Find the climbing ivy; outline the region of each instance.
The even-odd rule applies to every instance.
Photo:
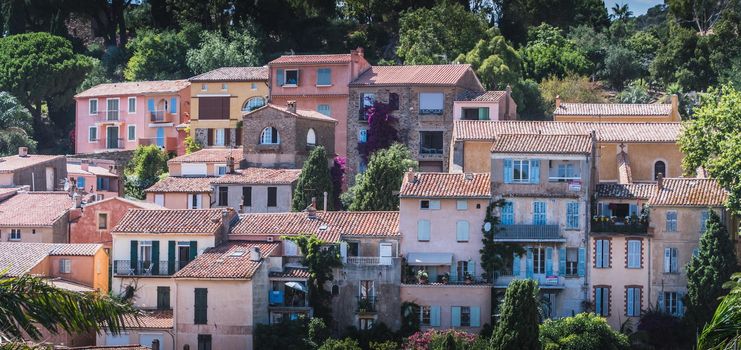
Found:
[[[480,250],[481,258],[481,265],[487,279],[492,282],[495,280],[499,273],[516,254],[521,255],[526,251],[520,245],[509,243],[500,242],[494,243],[494,236],[503,229],[500,225],[500,218],[494,214],[495,208],[500,207],[504,204],[504,200],[497,200],[490,203],[487,207],[484,222],[482,229],[483,236],[482,240],[484,247]]]

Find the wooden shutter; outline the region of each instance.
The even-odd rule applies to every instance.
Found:
[[[235,130],[236,133],[235,138],[236,146],[241,146],[242,144],[242,129],[241,127],[237,127]]]
[[[546,276],[552,276],[553,274],[553,263],[552,259],[553,249],[552,247],[546,247],[545,251],[546,259]]]
[[[243,204],[246,207],[251,207],[252,205],[252,187],[248,186],[246,186],[242,188]]]
[[[171,240],[172,241],[168,241],[168,274],[171,275],[175,273],[176,253],[175,255],[176,247],[176,242]]]
[[[228,119],[228,105],[229,97],[199,97],[198,118],[200,119]],[[226,117],[224,116],[223,109],[226,102]]]
[[[518,277],[520,276],[520,272],[521,258],[519,254],[515,253],[513,257],[513,267],[512,272],[513,276]]]
[[[473,327],[479,327],[480,325],[480,308],[478,307],[474,306],[470,307],[470,326]]]
[[[228,147],[231,146],[231,130],[230,128],[226,128],[225,130],[224,128],[224,145]]]
[[[512,159],[504,159],[503,162],[503,179],[504,183],[512,183],[513,177],[513,163]]]
[[[174,97],[172,97],[170,101],[170,112],[173,113],[177,113],[177,99]]]
[[[276,207],[277,205],[277,187],[268,187],[267,192],[268,190],[267,206],[270,207]]]
[[[534,160],[530,160],[530,183],[538,184],[540,180],[540,162],[539,158]]]
[[[230,119],[230,104],[231,98],[229,97],[220,97],[220,108],[219,119]]]
[[[454,307],[451,307],[451,326],[454,327],[460,327],[461,325],[461,307],[456,306],[452,306]]]
[[[215,129],[210,128],[208,129],[207,130],[207,145],[209,146],[213,146],[214,142],[214,135]]]
[[[159,273],[159,242],[159,240],[152,241],[152,272],[150,272],[154,275],[158,275]]]
[[[430,326],[437,327],[441,326],[440,325],[440,306],[431,306],[430,309]]]
[[[563,276],[565,275],[566,267],[566,248],[561,247],[563,248],[559,248],[558,252],[559,254],[559,270],[558,274],[559,276]]]
[[[196,257],[197,255],[197,241],[190,241],[189,257],[189,261],[193,261]]]
[[[205,288],[195,288],[194,291],[195,300],[194,305],[194,324],[207,324],[207,307],[208,309],[207,300],[207,296],[208,290]]]
[[[582,277],[585,276],[586,264],[586,251],[584,247],[580,247],[578,250],[578,266],[577,268],[578,272],[578,276]]]
[[[531,248],[527,248],[527,252],[526,271],[526,277],[529,278],[533,278],[534,271],[533,258],[533,252]]]
[[[276,85],[279,86],[283,86],[284,84],[284,70],[282,69],[277,69],[276,72]]]
[[[271,132],[271,140],[273,144],[279,143],[278,138],[278,132],[277,128],[272,127],[270,128]]]
[[[133,240],[131,241],[130,242],[130,266],[132,270],[136,272],[137,265],[138,259],[138,241],[134,240]]]

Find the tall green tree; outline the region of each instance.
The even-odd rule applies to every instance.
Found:
[[[395,192],[400,190],[404,173],[410,168],[416,168],[416,163],[413,159],[410,151],[404,146],[400,144],[395,144],[387,149],[381,149],[372,154],[366,172],[356,177],[356,183],[351,190],[353,194],[353,199],[348,209],[352,211],[382,211],[399,210],[399,198]]]
[[[311,203],[311,198],[316,198],[317,209],[324,210],[323,199],[323,193],[327,191],[327,202],[328,210],[334,209],[334,198],[332,181],[328,164],[328,158],[325,150],[323,146],[316,146],[311,152],[305,161],[295,189],[293,195],[291,210],[296,211],[301,211],[307,208]]]
[[[708,37],[698,35],[698,32],[690,28],[682,27],[670,21],[669,35],[664,45],[660,47],[650,67],[651,75],[658,81],[666,85],[676,82],[686,91],[703,91],[715,83],[716,75],[710,64],[711,49],[708,44]]]
[[[539,322],[539,289],[536,281],[528,279],[512,281],[507,288],[501,310],[500,317],[491,339],[490,349],[495,350],[521,349],[526,350],[537,350],[541,349],[538,326]]]
[[[693,27],[700,33],[704,35],[714,28],[715,24],[723,17],[724,12],[738,10],[738,0],[667,0],[666,2],[671,13],[682,23],[688,26]]]
[[[193,37],[193,33],[190,29],[179,32],[170,31],[156,32],[151,30],[141,31],[135,39],[128,43],[127,48],[132,54],[124,71],[124,77],[129,81],[142,80],[157,80],[180,79],[189,77],[192,73],[188,67],[186,61],[187,54],[189,47],[194,46],[197,42]]]
[[[731,278],[723,287],[730,289],[728,295],[724,297],[718,306],[709,324],[706,325],[699,336],[697,344],[697,349],[703,350],[718,349],[732,349],[741,343],[741,273],[734,273]]]
[[[626,22],[633,14],[632,10],[631,12],[627,3],[621,5],[617,3],[615,3],[615,4],[611,9],[613,13],[612,17],[616,20]]]
[[[31,152],[35,151],[36,143],[31,137],[33,128],[32,125],[33,119],[30,113],[25,107],[21,106],[17,99],[7,92],[0,91],[0,156],[5,156],[17,153],[17,149],[22,146],[28,147]]]
[[[591,63],[580,49],[575,44],[564,37],[560,29],[545,23],[531,29],[528,33],[528,40],[527,45],[521,48],[520,52],[523,62],[525,77],[540,81],[548,77],[553,76],[561,78],[569,74],[588,74],[591,70]]]
[[[168,169],[167,165],[168,155],[164,150],[155,145],[150,145],[146,146],[138,146],[134,153],[125,170],[125,195],[131,197],[138,199],[145,199],[144,190],[151,186],[158,181],[163,174],[167,173]]]
[[[206,31],[202,33],[200,45],[187,51],[187,65],[194,74],[198,74],[222,67],[255,66],[259,66],[262,62],[262,55],[260,43],[253,30],[246,28],[240,28],[240,30],[234,29],[229,30],[227,36],[223,36],[221,33],[213,31]]]
[[[694,110],[694,118],[685,122],[682,134],[678,140],[681,150],[685,156],[683,160],[684,171],[691,174],[700,166],[704,167],[711,177],[715,178],[723,188],[727,189],[730,193],[727,205],[735,214],[741,214],[741,182],[738,177],[741,172],[741,163],[737,160],[741,159],[741,92],[730,85],[725,85],[718,89],[710,89],[707,96],[703,97],[700,107]]]
[[[726,293],[721,286],[725,283],[737,269],[736,258],[733,245],[730,239],[729,234],[716,211],[710,210],[705,231],[700,239],[698,254],[692,257],[687,267],[687,277],[688,281],[686,299],[687,315],[697,327],[702,327],[710,321],[714,311],[719,304],[719,298]]]
[[[627,81],[638,78],[642,72],[640,57],[638,53],[622,45],[612,45],[607,48],[603,68],[600,76],[607,80],[610,85],[617,89],[622,89]]]
[[[630,343],[628,337],[613,329],[607,322],[605,318],[598,316],[593,313],[581,313],[574,316],[559,319],[547,320],[539,326],[539,333],[540,341],[544,349],[549,350],[572,350],[591,349],[614,350],[626,350],[630,349]]]
[[[455,62],[471,64],[482,84],[488,89],[492,90],[497,89],[502,90],[508,85],[513,86],[522,79],[522,72],[521,68],[522,62],[519,54],[507,41],[504,37],[495,33],[493,29],[490,29],[488,34],[489,40],[480,39],[473,49],[464,54],[459,55]]]
[[[303,255],[303,265],[306,266],[309,273],[309,300],[314,312],[315,317],[321,318],[327,324],[331,324],[332,316],[331,293],[325,288],[327,283],[333,280],[333,269],[342,265],[337,245],[322,241],[315,235],[299,235],[295,236],[283,237],[296,243],[300,249]]]

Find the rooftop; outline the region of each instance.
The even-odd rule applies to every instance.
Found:
[[[0,203],[0,227],[24,227],[51,226],[62,217],[74,206],[74,202],[71,196],[66,192],[22,192]]]
[[[394,66],[373,66],[349,84],[352,86],[387,85],[435,85],[452,86],[456,85],[471,68],[469,64],[448,64],[444,65],[416,65]]]
[[[256,236],[276,236],[306,234],[315,234],[321,239],[328,242],[339,242],[341,236],[385,237],[390,236],[397,237],[401,235],[398,228],[399,220],[399,212],[382,211],[374,212],[347,212],[333,211],[325,212],[317,211],[314,218],[309,218],[308,214],[304,212],[276,213],[260,213],[240,215],[240,221],[232,228],[231,236],[235,237]]]
[[[247,169],[238,170],[233,174],[229,174],[213,179],[212,184],[233,184],[256,185],[267,185],[290,184],[298,180],[301,173],[301,169],[282,169],[260,168],[245,168]]]
[[[297,118],[330,122],[337,123],[337,120],[316,111],[310,110],[297,110],[294,112],[289,111],[286,107],[280,106],[273,104],[269,103],[264,106],[249,112],[245,112],[243,116],[248,117],[255,113],[258,113],[263,110],[269,108],[277,110],[281,112]]]
[[[351,54],[310,54],[306,55],[283,55],[276,59],[268,63],[268,65],[287,64],[341,64],[350,63],[351,59]]]
[[[310,275],[307,268],[284,268],[284,270],[280,272],[270,272],[268,277],[275,278],[284,278],[309,279]]]
[[[208,278],[231,279],[251,279],[262,263],[262,257],[270,256],[273,251],[278,247],[279,243],[264,243],[232,241],[218,246],[207,249],[194,260],[189,263],[182,269],[175,273],[174,278]],[[261,257],[260,261],[255,261],[251,260],[251,250],[258,247]]]
[[[0,157],[0,174],[5,173],[12,173],[15,171],[57,159],[65,157],[62,155],[32,155],[30,154],[26,156],[11,155],[11,156]]]
[[[84,205],[85,208],[92,207],[106,203],[110,201],[117,201],[121,202],[143,209],[166,209],[158,204],[138,200],[134,200],[123,197],[116,196],[114,197],[109,197],[102,200],[96,201],[91,202]]]
[[[169,176],[164,178],[145,190],[145,192],[152,193],[208,193],[212,192],[211,182],[218,178],[214,177],[177,177]]]
[[[100,84],[77,94],[74,98],[81,98],[102,96],[121,95],[161,94],[176,93],[187,87],[191,84],[186,80],[162,80],[160,81],[148,81],[112,83]]]
[[[490,150],[493,153],[523,153],[546,154],[590,154],[592,151],[592,138],[590,134],[570,135],[532,134],[500,134],[495,140]]]
[[[103,246],[99,244],[68,244],[36,243],[14,242],[0,242],[0,271],[8,268],[7,275],[12,276],[19,276],[25,274],[41,262],[45,258],[50,255],[61,256],[90,256],[96,254]]]
[[[499,91],[472,92],[471,92],[462,100],[466,101],[481,102],[498,102],[507,95],[507,91]]]
[[[241,148],[207,148],[188,154],[183,155],[170,159],[167,163],[196,163],[219,162],[225,163],[228,156],[234,157],[236,163],[243,158],[243,149]]]
[[[148,329],[166,329],[173,328],[173,314],[172,310],[142,310],[141,313],[137,319],[130,317],[126,317],[124,323],[127,328]]]
[[[223,215],[233,209],[163,209],[159,210],[143,209],[129,209],[116,227],[111,231],[115,233],[163,234],[194,234],[211,235],[216,234],[222,225]]]
[[[490,173],[469,173],[465,174],[461,173],[407,173],[401,187],[399,197],[428,198],[491,198],[491,192]],[[408,176],[413,176],[413,180],[409,182]]]
[[[67,163],[67,170],[68,174],[78,174],[89,175],[104,176],[108,176],[115,177],[119,175],[111,173],[109,169],[99,166],[89,165],[87,170],[83,170],[81,164]]]
[[[266,67],[221,67],[190,78],[189,81],[194,82],[225,81],[267,81],[269,78],[269,69]]]
[[[657,192],[649,199],[648,204],[651,206],[720,206],[724,205],[728,198],[728,192],[723,189],[714,179],[696,178],[664,178],[661,190],[657,184]]]
[[[571,116],[668,116],[672,110],[671,104],[622,104],[600,103],[560,103],[559,107],[554,110],[554,115]]]
[[[633,183],[629,184],[609,183],[598,183],[596,190],[597,196],[600,198],[629,199],[647,199],[656,193],[656,183]]]

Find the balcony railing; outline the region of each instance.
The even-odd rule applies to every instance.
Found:
[[[124,147],[124,142],[123,138],[102,138],[98,140],[98,141],[101,148],[112,149],[123,149]]]
[[[442,115],[443,113],[443,109],[420,109],[419,115]]]
[[[188,261],[174,261],[170,262],[166,261],[142,261],[120,260],[114,260],[114,275],[125,276],[168,276],[178,271],[187,265]]]
[[[98,112],[95,117],[96,122],[110,122],[121,121],[123,115],[122,111],[118,110],[108,110],[104,111],[98,111]]]
[[[173,118],[173,113],[163,110],[157,110],[148,112],[149,114],[149,118],[152,123],[167,123],[172,122]]]
[[[389,266],[393,265],[393,257],[356,257],[346,257],[346,265],[369,266]]]
[[[148,145],[155,145],[163,148],[167,150],[176,150],[178,145],[177,138],[175,137],[155,137],[151,138],[138,138],[139,145],[147,146]]]
[[[591,232],[600,233],[627,233],[646,234],[648,230],[648,220],[633,217],[621,219],[616,217],[597,216],[592,218],[591,227]]]
[[[443,153],[443,149],[441,146],[440,148],[434,147],[428,147],[420,146],[420,148],[419,153],[423,155],[442,155]]]
[[[357,296],[358,304],[358,313],[366,313],[377,312],[376,296]]]

